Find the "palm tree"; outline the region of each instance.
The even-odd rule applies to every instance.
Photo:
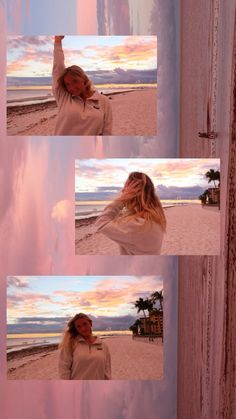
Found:
[[[163,311],[163,290],[159,291],[155,291],[155,292],[151,294],[151,301],[153,302],[153,306],[158,300],[160,307],[160,311]]]
[[[129,329],[130,330],[132,331],[133,335],[138,335],[138,331],[140,324],[140,320],[138,319],[137,318],[133,325],[130,326]]]
[[[202,205],[205,205],[207,200],[208,192],[208,190],[206,190],[202,193],[204,194],[201,194],[198,198],[200,201],[201,199]]]
[[[212,180],[216,189],[216,185],[215,181],[218,181],[219,182],[218,187],[220,183],[220,172],[218,170],[210,169],[209,171],[205,173],[205,177],[208,178],[208,183],[212,182]]]
[[[153,306],[153,302],[147,298],[144,301],[144,299],[140,297],[134,304],[136,309],[138,309],[137,312],[143,311],[144,317],[146,318],[145,310],[149,311],[148,312],[152,310]]]

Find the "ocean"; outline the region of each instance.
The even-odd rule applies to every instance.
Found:
[[[27,86],[13,87],[7,87],[7,107],[25,105],[43,103],[55,100],[53,96],[52,90],[51,86]],[[130,90],[134,90],[151,87],[152,88],[157,86],[155,85],[128,84],[126,85],[105,85],[95,86],[98,92],[106,94],[125,91]]]
[[[7,353],[27,348],[45,345],[54,344],[59,344],[62,338],[62,333],[48,333],[42,334],[37,333],[33,334],[11,334],[7,335]],[[106,338],[114,336],[125,335],[129,335],[133,334],[128,330],[120,331],[113,331],[110,330],[106,331],[94,331],[93,333],[101,338]]]
[[[17,106],[29,104],[43,103],[54,100],[54,99],[51,86],[44,86],[41,88],[36,87],[32,87],[13,88],[7,89],[7,106]]]
[[[82,201],[76,201],[75,204],[75,218],[76,220],[80,220],[90,218],[94,216],[98,216],[102,213],[104,209],[110,202],[108,201],[101,202],[95,201],[87,202],[84,205]],[[196,199],[194,200],[188,200],[181,199],[177,200],[161,200],[163,207],[165,208],[173,206],[177,206],[193,204],[201,204],[200,200]]]

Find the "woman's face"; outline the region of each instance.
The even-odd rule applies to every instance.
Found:
[[[70,74],[66,74],[64,77],[64,83],[68,92],[73,95],[75,96],[79,96],[80,95],[84,92],[85,88],[85,84],[83,78],[78,76],[73,76]]]
[[[91,324],[88,319],[84,318],[80,318],[75,321],[75,327],[77,331],[82,337],[87,338],[90,336],[91,336],[92,330]]]

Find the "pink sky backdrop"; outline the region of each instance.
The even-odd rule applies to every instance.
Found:
[[[89,35],[93,34],[97,32],[97,0],[88,0],[84,1],[78,1],[77,15],[78,27],[80,33],[84,34]]]
[[[89,262],[90,256],[75,257],[74,252],[74,166],[76,158],[98,157],[96,151],[105,158],[106,146],[110,151],[110,156],[116,157],[116,147],[113,148],[113,144],[122,146],[123,138],[118,145],[114,138],[107,142],[105,148],[97,147],[96,138],[91,137],[77,138],[56,137],[52,138],[40,137],[19,138],[8,137],[3,160],[5,177],[1,179],[1,189],[4,193],[4,199],[2,203],[2,218],[4,226],[3,234],[5,245],[2,250],[6,266],[11,266],[6,270],[7,274],[15,275],[46,274],[65,274],[69,275],[78,274],[77,269],[82,273],[99,274]],[[123,266],[116,265],[108,256],[98,258],[102,265],[105,260],[111,270],[108,274],[120,274],[123,270]],[[142,141],[139,143],[135,137],[133,141],[129,141],[129,154],[142,147]],[[152,269],[147,266],[140,273],[152,274]],[[84,261],[84,265],[80,266],[80,259]],[[139,273],[135,268],[133,274]]]
[[[112,257],[74,256],[74,205],[70,205],[74,200],[74,163],[76,157],[86,158],[109,155],[115,157],[117,151],[122,154],[122,139],[117,142],[113,139],[106,141],[106,147],[95,138],[76,138],[56,137],[47,139],[46,137],[22,138],[9,137],[4,148],[4,176],[0,187],[5,191],[3,205],[1,237],[1,255],[4,261],[1,265],[3,277],[1,284],[1,320],[5,323],[5,281],[7,275],[136,275],[154,275],[161,274],[166,280],[165,288],[166,302],[165,322],[167,329],[165,345],[166,361],[164,381],[157,383],[132,384],[124,396],[124,385],[116,386],[117,391],[123,395],[117,406],[115,402],[116,390],[112,390],[112,384],[107,395],[107,406],[102,405],[101,410],[104,414],[100,418],[108,417],[112,409],[126,409],[138,415],[137,403],[140,396],[145,390],[146,386],[150,386],[147,392],[149,398],[142,403],[152,404],[163,398],[163,390],[167,385],[171,392],[175,385],[176,349],[176,309],[177,286],[176,277],[177,272],[176,257],[122,257],[122,263],[120,256]],[[43,403],[43,407],[37,411],[35,419],[46,419],[47,415],[60,410],[58,406],[70,405],[70,400],[75,400],[73,396],[75,387],[69,383],[72,393],[65,390],[65,383],[56,383],[52,385],[38,381],[34,394],[30,398],[22,396],[33,389],[28,382],[21,382],[20,390],[14,383],[8,382],[7,387],[11,395],[16,392],[19,396],[15,396],[13,409],[10,395],[5,410],[7,419],[21,419],[18,411],[22,412],[22,419],[31,414],[34,408],[31,403]],[[99,398],[102,393],[103,384],[99,385],[93,383],[90,397],[92,404],[103,403]],[[141,147],[142,139],[130,139],[124,152],[131,153]],[[1,329],[1,344],[5,346],[5,330]],[[70,409],[78,413],[77,397]],[[5,371],[5,358],[1,357],[1,370]],[[83,387],[76,383],[78,394]],[[155,399],[150,399],[151,391],[155,394]],[[84,395],[82,404],[86,406],[86,399]],[[131,398],[131,405],[127,393]],[[5,388],[6,383],[2,377]],[[162,410],[167,405],[163,404]],[[62,417],[60,412],[57,417]]]
[[[165,372],[164,380],[158,382],[136,382],[88,383],[32,381],[7,382],[5,378],[6,365],[4,349],[1,353],[0,359],[1,399],[1,411],[4,419],[43,419],[52,418],[63,419],[68,416],[80,419],[84,417],[91,419],[110,419],[113,414],[127,419],[147,417],[151,419],[170,417],[174,419],[176,411],[176,376],[177,290],[177,258],[169,257],[123,257],[121,262],[120,256],[112,257],[74,256],[74,207],[70,205],[74,198],[74,158],[109,157],[141,157],[159,155],[171,157],[176,156],[176,118],[175,81],[176,68],[171,59],[177,37],[174,22],[177,4],[169,0],[165,2],[152,1],[153,7],[152,20],[143,22],[141,14],[139,20],[139,33],[150,35],[157,35],[156,25],[160,34],[160,49],[162,60],[161,77],[162,85],[159,98],[164,103],[160,104],[161,140],[141,138],[109,138],[105,140],[93,138],[47,138],[5,137],[5,112],[1,113],[0,120],[2,175],[0,179],[0,189],[5,196],[1,201],[1,276],[0,313],[2,325],[6,320],[5,303],[6,275],[82,275],[87,274],[108,275],[155,275],[162,272],[166,279],[166,297]],[[4,35],[1,39],[1,72],[5,74],[5,36],[10,34],[35,35],[39,34],[70,33],[76,25],[79,29],[79,21],[73,22],[66,19],[65,3],[60,0],[44,1],[35,3],[31,0],[3,0],[0,6],[1,16],[7,17],[8,21],[1,26]],[[113,18],[113,22],[122,34],[122,25],[128,14],[117,13]],[[5,79],[1,83],[1,107],[5,108]],[[5,330],[2,326],[0,333],[1,348],[5,348]],[[159,12],[168,20],[158,26]],[[93,25],[97,24],[94,13],[87,18]],[[134,33],[130,24],[129,34],[138,34],[137,25]],[[127,5],[135,10],[135,2],[127,2]],[[73,15],[78,20],[79,6]],[[40,10],[35,11],[36,4],[40,4]],[[116,2],[116,7],[120,7],[121,2]],[[65,19],[57,18],[64,14]],[[167,86],[170,92],[166,96]]]

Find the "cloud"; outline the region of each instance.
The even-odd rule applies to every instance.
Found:
[[[157,188],[162,185],[172,188],[174,195],[170,197],[175,199],[175,187],[181,187],[187,189],[197,186],[202,188],[207,186],[207,181],[205,177],[206,169],[212,168],[219,168],[219,159],[211,159],[208,163],[205,159],[139,159],[116,159],[98,160],[92,159],[79,162],[76,168],[76,192],[80,192],[82,197],[82,193],[90,194],[91,193],[95,195],[85,195],[85,199],[98,200],[100,192],[101,200],[107,200],[112,198],[112,192],[115,192],[122,188],[130,172],[135,171],[140,171],[147,174],[152,180],[154,184]],[[118,189],[112,190],[113,187]]]
[[[29,288],[29,285],[27,279],[19,277],[13,276],[9,276],[7,279],[7,287],[14,287],[19,289],[20,288],[24,288],[22,289]]]
[[[47,333],[45,332],[58,333],[63,332],[65,329],[67,324],[71,317],[39,317],[36,316],[32,317],[20,317],[15,324],[11,323],[7,325],[7,333]],[[93,330],[105,331],[109,329],[116,330],[127,330],[133,323],[138,316],[127,315],[114,317],[115,316],[94,316],[89,313],[88,314],[93,323]]]
[[[76,309],[88,312],[92,310],[97,313],[102,312],[118,313],[122,310],[127,313],[130,313],[134,308],[134,302],[140,297],[144,298],[148,296],[157,289],[163,289],[163,284],[162,279],[158,277],[150,277],[135,277],[119,280],[115,277],[101,279],[93,284],[93,289],[85,290],[75,290],[71,291],[61,290],[56,290],[52,295],[62,297],[63,299],[62,305]]]
[[[67,200],[62,200],[58,202],[57,202],[52,209],[51,215],[53,219],[59,222],[60,222],[64,221],[70,217],[70,214],[72,206],[71,202]]]
[[[168,186],[161,184],[157,184],[156,189],[157,193],[161,200],[170,199],[194,199],[198,197],[206,188],[198,185],[192,186],[181,187],[175,186]],[[98,187],[95,192],[76,192],[75,197],[76,201],[81,201],[79,202],[88,201],[108,201],[114,199],[122,188],[116,187],[111,187],[108,185],[103,187]]]
[[[121,83],[137,83],[135,82],[144,83],[157,83],[157,73],[156,69],[143,70],[123,69],[118,67],[113,70],[109,71],[107,70],[87,71],[87,73],[93,81],[94,84],[117,83],[117,84]]]
[[[7,77],[7,85],[8,87],[15,86],[52,86],[52,77]]]
[[[53,44],[53,36],[8,36],[7,41],[7,45],[8,49],[15,49],[31,47],[33,46],[38,47],[44,46],[49,44],[49,43]]]
[[[95,84],[103,83],[129,83],[133,82],[150,83],[156,83],[157,78],[156,63],[156,42],[155,37],[134,37],[120,38],[120,45],[98,45],[96,41],[92,44],[84,44],[83,38],[73,37],[73,42],[70,37],[63,47],[65,58],[65,65],[68,66],[75,64],[80,65],[88,74],[92,79]],[[31,36],[8,37],[7,72],[8,76],[20,76],[43,75],[47,76],[51,74],[53,59],[53,37],[49,36],[41,36],[37,37]],[[74,46],[77,40],[78,47]],[[153,70],[145,72],[148,68]]]
[[[155,37],[136,37],[132,36],[124,39],[119,45],[91,45],[83,46],[78,37],[78,48],[74,47],[75,40],[73,40],[73,47],[70,48],[70,42],[63,47],[65,58],[65,65],[68,66],[75,64],[82,66],[83,68],[93,80],[94,84],[119,83],[156,83],[157,79],[156,59],[157,51]],[[8,76],[38,76],[43,75],[47,76],[51,75],[53,59],[53,37],[49,36],[41,36],[37,37],[31,36],[8,37],[7,72]],[[40,84],[44,84],[42,79]]]
[[[110,71],[101,70],[95,71],[85,71],[95,85],[106,84],[115,84],[138,83],[150,84],[151,83],[157,83],[156,70],[122,70],[118,68]],[[51,68],[50,69],[46,67],[46,62],[43,68],[45,77],[40,77],[41,73],[35,74],[35,77],[24,77],[23,73],[21,78],[13,74],[22,71],[27,71],[27,75],[31,71],[31,76],[33,70],[28,70],[29,62],[35,62],[37,55],[32,54],[31,57],[23,55],[21,61],[17,60],[8,63],[7,68],[7,80],[8,86],[21,85],[35,85],[39,86],[48,85],[52,85]],[[51,58],[50,54],[44,53],[39,61],[43,61],[43,57],[47,62]],[[43,71],[38,68],[37,72]],[[35,70],[38,67],[34,66]]]
[[[98,186],[97,189],[98,192],[104,192],[102,191],[109,192],[115,192],[115,193],[119,192],[121,188],[116,186]]]
[[[26,310],[30,304],[31,307],[38,303],[48,302],[53,303],[52,297],[50,295],[46,295],[41,293],[31,293],[19,294],[13,293],[15,294],[8,294],[7,299],[7,303],[8,309],[13,308],[17,306],[22,306],[22,308]]]
[[[168,187],[162,184],[157,186],[157,191],[159,196],[161,200],[170,199],[196,199],[205,189],[204,187],[198,186],[197,185],[192,187],[178,187],[174,186],[172,187]]]
[[[136,311],[133,303],[140,297],[147,297],[156,290],[163,289],[163,281],[161,277],[157,276],[145,276],[141,277],[124,277],[120,278],[114,277],[98,277],[87,287],[75,284],[71,290],[65,290],[62,286],[62,278],[59,282],[55,282],[54,288],[50,287],[48,294],[42,292],[46,286],[47,285],[42,278],[32,283],[32,286],[38,287],[40,281],[41,285],[41,292],[17,291],[8,294],[7,305],[9,322],[16,321],[20,321],[17,319],[29,318],[28,322],[35,322],[35,317],[42,323],[40,319],[51,318],[51,313],[53,313],[55,318],[64,319],[67,315],[72,316],[77,312],[84,312],[92,315],[94,319],[105,317],[115,317],[134,315]]]
[[[114,191],[110,191],[109,188],[107,186],[108,192],[102,192],[98,193],[94,192],[76,192],[75,197],[77,202],[78,201],[82,201],[80,202],[87,201],[107,201],[111,200],[115,198],[116,194]]]
[[[17,323],[21,323],[34,324],[39,323],[43,325],[44,324],[50,324],[48,323],[55,324],[61,324],[66,322],[71,318],[69,317],[53,317],[33,316],[31,317],[21,317],[17,319]]]
[[[123,63],[127,66],[132,63],[133,66],[136,62],[137,68],[147,62],[153,62],[153,66],[156,66],[157,47],[156,38],[154,37],[141,37],[133,36],[127,38],[122,42],[118,45],[112,46],[108,46],[105,48],[101,45],[90,45],[85,48],[84,51],[97,55],[98,59],[98,63],[103,63],[104,67],[110,66],[111,64],[116,65],[122,65]]]

